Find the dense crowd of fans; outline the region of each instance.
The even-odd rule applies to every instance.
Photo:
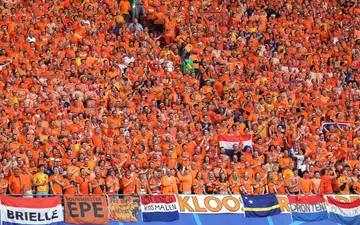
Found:
[[[360,8],[357,0],[221,0],[217,1],[201,0],[168,1],[162,0],[0,0],[1,23],[0,36],[0,103],[1,107],[0,136],[1,156],[0,193],[26,196],[56,194],[166,194],[170,193],[221,194],[262,194],[266,193],[297,194],[360,193],[360,109]],[[238,136],[251,135],[253,146],[243,146],[241,137],[231,150],[220,148],[219,135]]]

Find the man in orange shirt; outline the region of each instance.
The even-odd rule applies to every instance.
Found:
[[[191,194],[192,192],[192,181],[193,179],[190,170],[186,169],[185,168],[184,174],[180,174],[182,173],[179,171],[177,173],[177,177],[179,178],[180,182],[180,189],[179,187],[180,193],[185,194]]]
[[[122,178],[123,195],[124,194],[135,194],[136,188],[136,179],[132,174],[130,170],[127,170],[125,173],[125,177]]]
[[[58,167],[54,167],[54,173],[49,179],[50,187],[50,191],[51,189],[52,194],[62,194],[63,192],[63,188],[64,184],[63,177],[60,173],[59,175],[59,169]]]
[[[305,194],[303,195],[307,195],[312,194],[313,186],[311,181],[309,177],[308,176],[308,171],[304,171],[303,174],[303,178],[300,178],[300,193]]]
[[[121,0],[119,4],[120,12],[123,17],[125,21],[129,21],[129,14],[131,10],[131,6],[129,0]]]
[[[92,179],[90,183],[91,183],[90,188],[90,194],[99,195],[101,195],[105,193],[104,191],[105,187],[105,182],[103,178],[101,178],[101,175],[99,171],[96,171],[95,174],[95,178]]]
[[[117,195],[119,191],[120,187],[119,179],[115,176],[115,171],[113,169],[109,169],[108,174],[108,176],[105,181],[106,183],[107,190],[107,194],[112,195]]]
[[[173,184],[175,183],[175,180],[173,179],[171,174],[172,174],[171,170],[168,170],[165,175],[162,176],[161,181],[162,189],[161,193],[164,194],[174,194],[175,192]]]
[[[33,174],[30,173],[28,167],[28,165],[24,164],[23,164],[22,168],[23,172],[20,175],[22,184],[23,196],[24,197],[32,198],[33,196],[32,184]]]
[[[333,194],[333,190],[332,186],[333,180],[337,179],[336,178],[335,176],[330,176],[327,169],[323,169],[321,172],[320,191],[321,194]]]
[[[66,178],[64,178],[64,187],[63,185],[64,194],[69,195],[74,195],[78,193],[77,190],[76,183],[72,180],[71,179],[71,175],[67,174]]]
[[[80,195],[87,195],[89,194],[90,184],[90,177],[84,168],[81,168],[80,171],[80,176],[76,177],[76,183],[77,193]]]
[[[14,168],[13,173],[13,175],[9,177],[9,191],[11,195],[19,195],[23,193],[22,186],[22,182],[21,180],[19,168]]]

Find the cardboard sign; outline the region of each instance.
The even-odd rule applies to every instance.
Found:
[[[108,212],[108,208],[105,196],[76,196],[64,195],[65,219],[66,223],[75,224],[109,224]]]

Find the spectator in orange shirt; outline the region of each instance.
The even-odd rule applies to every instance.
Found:
[[[14,174],[9,177],[9,191],[11,195],[19,195],[23,193],[22,187],[22,183],[21,180],[19,168],[14,168],[13,173]]]
[[[241,184],[240,189],[242,194],[251,194],[252,192],[252,179],[249,177],[248,172],[245,172],[242,181],[241,179]]]
[[[9,182],[3,178],[5,177],[3,173],[0,173],[0,193],[1,195],[5,195],[7,193]]]
[[[206,185],[204,179],[203,181],[202,173],[200,172],[198,172],[195,179],[193,180],[192,185],[192,189],[194,194],[204,194],[208,193],[206,191]]]
[[[266,193],[269,194],[276,194],[277,192],[276,183],[275,183],[276,181],[273,176],[271,172],[269,172],[267,180],[267,183],[265,187],[266,187]]]
[[[311,181],[309,177],[308,176],[308,171],[304,171],[303,174],[303,178],[300,178],[300,193],[306,195],[312,194],[313,186]]]
[[[328,170],[327,169],[323,169],[321,172],[320,191],[321,194],[333,194],[333,190],[332,185],[333,181],[337,178],[334,176],[332,176],[328,174]]]
[[[231,192],[229,193],[234,194],[240,194],[240,186],[241,184],[240,179],[237,173],[238,172],[233,171],[230,175],[229,182],[229,187]]]
[[[152,191],[151,191],[149,183],[146,177],[146,174],[141,174],[137,184],[136,186],[137,190],[136,193],[139,194],[152,194]]]
[[[300,190],[300,177],[298,175],[298,171],[295,167],[293,170],[293,174],[295,174],[288,179],[286,189],[288,194],[292,194],[295,195],[299,194]]]
[[[119,179],[115,176],[115,171],[113,169],[109,169],[107,179],[106,177],[105,183],[106,181],[107,194],[111,195],[115,195],[119,193],[120,185]]]
[[[218,184],[215,177],[213,172],[211,171],[208,173],[208,177],[206,185],[206,193],[209,194],[215,194],[217,192],[218,188]]]
[[[71,175],[69,174],[67,174],[63,181],[64,181],[63,189],[64,193],[64,194],[69,195],[74,195],[80,193],[77,190],[75,180],[74,182],[71,178]]]
[[[226,173],[220,173],[220,174],[217,184],[217,193],[219,194],[223,194],[225,195],[231,193],[229,188],[229,184],[227,180],[227,178],[225,174]]]
[[[64,187],[63,177],[59,172],[59,167],[55,167],[53,170],[54,174],[49,178],[50,189],[52,194],[62,194],[63,192],[63,185]]]
[[[321,172],[317,171],[314,174],[314,176],[311,180],[313,189],[312,192],[317,195],[320,195],[320,186],[321,184],[320,173]]]
[[[122,179],[123,194],[135,194],[136,188],[136,178],[132,175],[130,170],[128,170],[125,172],[125,176]]]
[[[251,187],[251,193],[254,194],[264,194],[265,192],[265,185],[262,180],[260,174],[260,173],[256,172]]]
[[[24,197],[32,198],[33,196],[33,190],[32,186],[33,174],[31,174],[28,168],[28,165],[24,164],[23,163],[22,169],[23,171],[20,175],[22,184],[23,196]]]
[[[357,180],[353,181],[352,188],[356,194],[359,194],[360,192],[360,175],[358,175],[357,178]]]
[[[90,182],[90,194],[99,195],[101,195],[105,193],[105,182],[103,178],[101,178],[101,175],[99,171],[96,171],[95,174],[95,178],[93,178]]]
[[[185,194],[191,194],[192,192],[192,183],[193,179],[190,170],[186,169],[185,168],[183,176],[179,170],[177,173],[177,177],[179,178],[180,182],[180,187],[179,189],[180,193]]]
[[[278,175],[278,179],[275,181],[276,185],[277,194],[285,194],[287,193],[286,189],[287,191],[285,180],[284,181],[283,176],[281,172],[279,172]]]

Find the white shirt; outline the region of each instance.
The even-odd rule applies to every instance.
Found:
[[[305,158],[303,155],[299,155],[295,156],[297,160],[297,169],[300,170],[301,169],[302,170],[303,163]]]

